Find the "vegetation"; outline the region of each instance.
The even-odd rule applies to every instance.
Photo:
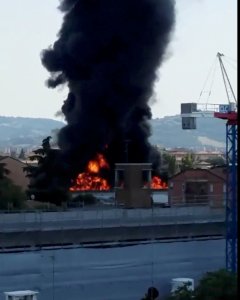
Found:
[[[190,152],[185,155],[186,156],[182,158],[181,165],[180,167],[181,171],[190,170],[188,169],[193,169],[196,165],[197,161],[198,163],[198,158],[194,153]]]
[[[168,297],[168,300],[191,300],[189,299],[198,300],[237,300],[237,275],[232,273],[225,270],[218,270],[220,271],[206,273],[200,281],[199,284],[194,291],[189,290],[188,286],[184,286],[179,288],[175,293]]]
[[[21,189],[21,188],[13,184],[12,181],[6,176],[10,173],[6,168],[4,163],[0,163],[0,209],[19,209],[23,207],[26,199],[26,197],[24,193]]]
[[[30,198],[37,201],[53,203],[53,204],[60,205],[68,200],[68,192],[65,186],[61,181],[61,175],[58,171],[56,161],[58,157],[59,150],[51,149],[50,141],[51,137],[49,136],[42,141],[42,147],[34,151],[34,155],[30,156],[29,159],[36,162],[35,165],[33,164],[27,166],[23,169],[27,172],[27,176],[30,178],[30,182],[27,193]]]
[[[191,300],[195,299],[194,296],[194,291],[190,290],[187,283],[177,289],[174,293],[167,298],[167,300]]]
[[[198,300],[236,300],[237,298],[237,278],[236,274],[234,274],[223,269],[216,272],[210,272],[205,275],[200,281],[199,285],[196,290],[195,295],[195,299]]]
[[[210,158],[206,160],[206,161],[214,167],[220,167],[220,166],[222,167],[226,165],[226,162],[223,157],[219,156],[220,157]]]
[[[163,165],[165,165],[167,170],[167,174],[168,178],[172,177],[174,175],[178,172],[178,167],[175,156],[171,155],[166,152],[165,151],[162,155],[162,161]]]

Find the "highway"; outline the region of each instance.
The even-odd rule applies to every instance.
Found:
[[[171,277],[190,277],[196,280],[206,271],[214,270],[224,267],[224,256],[225,240],[208,240],[203,241],[158,243],[111,248],[81,248],[46,250],[12,253],[0,253],[0,300],[4,300],[3,292],[11,290],[28,289],[39,290],[38,300],[75,300],[79,299],[96,300],[140,300],[149,286],[154,285],[159,289],[161,296],[169,291]]]

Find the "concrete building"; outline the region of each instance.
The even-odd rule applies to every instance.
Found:
[[[13,158],[9,156],[0,156],[0,163],[4,163],[5,164],[5,168],[10,172],[8,175],[6,175],[14,184],[22,188],[23,192],[24,191],[27,189],[29,183],[29,179],[30,178],[26,177],[26,173],[23,170],[24,167],[27,166],[25,163],[17,159]]]
[[[171,205],[208,205],[212,207],[223,207],[225,203],[226,187],[226,173],[224,168],[216,168],[212,169],[196,169],[186,170],[175,175],[169,181],[169,201]]]
[[[149,208],[152,206],[151,187],[151,175],[152,165],[149,163],[117,163],[115,171],[115,196],[116,204],[121,205],[127,208]]]

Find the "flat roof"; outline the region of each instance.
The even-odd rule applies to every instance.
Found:
[[[16,291],[8,292],[4,292],[5,295],[12,296],[29,296],[38,294],[38,292],[29,290],[24,290],[20,291]]]

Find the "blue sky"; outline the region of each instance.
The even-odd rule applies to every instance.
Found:
[[[166,59],[159,71],[159,78],[155,85],[155,102],[152,106],[153,117],[162,117],[166,115],[172,115],[180,113],[180,102],[193,102],[226,103],[227,101],[219,67],[216,65],[215,77],[211,72],[201,100],[198,100],[208,74],[215,62],[215,58],[218,51],[224,53],[227,59],[226,67],[234,89],[236,93],[236,85],[237,74],[235,69],[237,56],[237,0],[176,0],[177,17],[176,22],[176,28],[166,54]],[[0,80],[1,84],[0,115],[54,118],[54,114],[59,110],[67,93],[67,89],[59,89],[55,90],[49,89],[45,86],[45,81],[48,77],[48,73],[41,64],[40,57],[41,50],[46,48],[54,42],[61,25],[62,19],[61,13],[57,10],[58,0],[45,1],[21,0],[0,1],[0,34],[1,38],[0,49]],[[207,96],[213,78],[212,92],[209,100]]]

